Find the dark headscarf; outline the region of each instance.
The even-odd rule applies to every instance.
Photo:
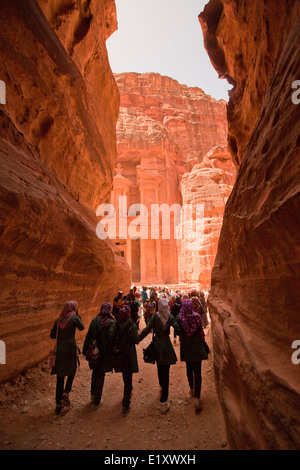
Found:
[[[112,306],[109,302],[105,302],[101,305],[100,312],[97,316],[97,317],[99,320],[101,325],[105,327],[108,327],[113,320],[113,317],[111,316]]]
[[[128,318],[131,318],[131,314],[129,306],[125,304],[123,304],[119,310],[117,318],[116,317],[117,323],[120,323],[124,321]]]
[[[179,317],[184,330],[188,337],[194,336],[193,335],[201,325],[201,319],[200,314],[197,313],[193,311],[192,301],[189,299],[185,299],[183,302],[182,307],[179,314]]]

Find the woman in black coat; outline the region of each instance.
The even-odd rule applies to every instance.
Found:
[[[77,346],[75,338],[76,329],[83,330],[84,326],[78,312],[78,305],[76,301],[70,301],[65,304],[59,317],[55,321],[50,333],[50,339],[56,339],[56,354],[55,363],[50,375],[57,374],[56,395],[56,414],[60,413],[63,405],[70,405],[69,394],[71,390],[77,367]]]
[[[200,397],[202,382],[202,360],[208,359],[208,355],[205,346],[204,336],[200,314],[193,311],[192,301],[189,299],[184,300],[177,320],[177,324],[179,328],[180,344],[180,357],[181,361],[186,362],[186,367],[187,377],[190,388],[190,395],[194,397],[194,405],[197,412],[201,411]]]
[[[139,336],[139,341],[142,341],[153,329],[154,337],[154,344],[155,358],[157,365],[157,371],[161,392],[160,402],[161,406],[161,412],[166,413],[170,408],[170,404],[168,400],[169,388],[170,365],[177,363],[177,357],[169,337],[170,333],[170,327],[177,328],[176,322],[174,318],[170,313],[168,301],[165,297],[158,300],[158,313],[151,316],[150,320]]]
[[[132,390],[132,381],[133,373],[139,373],[136,348],[135,345],[139,342],[138,337],[138,332],[136,323],[132,320],[129,306],[125,305],[121,306],[116,323],[116,332],[115,349],[119,352],[117,356],[118,361],[113,364],[116,373],[122,373],[122,375],[124,386],[124,390],[122,403],[123,409],[123,416],[127,415],[130,409],[130,402]]]
[[[179,316],[180,309],[181,311],[182,304],[180,296],[176,296],[175,302],[172,306],[171,309],[171,313],[175,319],[176,321],[178,314]],[[175,329],[174,331],[174,344],[176,343],[176,339],[177,335]]]
[[[85,340],[83,348],[83,355],[87,355],[90,345],[95,339],[101,356],[97,364],[89,365],[92,370],[91,387],[91,398],[93,401],[96,408],[100,406],[105,377],[105,374],[112,371],[112,354],[115,338],[115,322],[111,314],[112,310],[112,305],[108,302],[104,302],[101,306],[100,313],[92,320],[87,334]]]

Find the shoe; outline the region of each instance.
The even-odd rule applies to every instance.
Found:
[[[170,408],[170,404],[167,400],[166,402],[160,404],[161,408],[161,413],[164,414],[168,412]]]
[[[68,393],[63,393],[63,394],[61,402],[62,406],[70,406],[70,402],[69,395]]]
[[[94,408],[97,409],[101,406],[102,406],[103,402],[102,401],[102,399],[99,404],[95,403],[95,400],[94,403]]]
[[[193,397],[195,396],[195,392],[194,388],[191,388],[189,392],[189,394],[192,398]]]
[[[200,403],[200,399],[199,398],[195,398],[194,400],[194,404],[195,410],[196,412],[200,412],[202,409],[202,407]]]
[[[129,415],[128,414],[130,410],[130,407],[128,406],[123,406],[123,416]]]
[[[57,404],[59,405],[56,405],[55,412],[56,415],[59,415],[60,414],[62,409],[62,405],[61,404]]]

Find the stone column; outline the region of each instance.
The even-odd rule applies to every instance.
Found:
[[[111,199],[110,204],[114,206],[115,208],[115,194],[113,190],[111,193]]]
[[[145,240],[140,238],[140,265],[141,281],[142,283],[146,281],[146,265],[145,246]],[[140,190],[140,204],[144,204],[144,191],[141,187]]]

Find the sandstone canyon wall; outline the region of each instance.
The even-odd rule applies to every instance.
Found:
[[[130,281],[129,267],[112,243],[99,240],[96,236],[97,217],[94,210],[102,202],[108,199],[111,190],[113,170],[116,157],[116,135],[115,130],[119,106],[119,94],[109,64],[105,44],[106,37],[117,28],[114,1],[35,1],[12,0],[0,4],[0,29],[1,79],[6,85],[6,104],[0,106],[0,178],[1,182],[0,199],[1,222],[0,237],[1,248],[0,277],[1,288],[0,315],[0,339],[6,343],[6,365],[0,366],[0,381],[6,380],[27,367],[45,358],[54,344],[49,337],[50,328],[65,302],[72,299],[77,300],[82,318],[86,326],[103,301],[112,299],[119,288],[128,289]]]
[[[204,158],[202,162],[195,165],[190,172],[184,174],[181,180],[181,191],[183,204],[190,204],[195,208],[197,204],[203,205],[203,228],[199,229],[199,235],[196,226],[183,230],[183,237],[182,241],[179,245],[179,255],[180,281],[185,282],[189,282],[200,283],[200,287],[203,289],[210,285],[211,277],[211,273],[214,263],[222,224],[225,205],[232,190],[236,176],[236,171],[229,152],[227,146],[219,146],[212,149]],[[204,235],[202,240],[202,230]]]
[[[300,78],[300,3],[286,0],[272,1],[236,2],[232,0],[211,0],[200,16],[207,51],[221,76],[228,77],[235,87],[230,94],[228,117],[229,145],[238,169],[237,180],[226,206],[217,255],[212,274],[212,288],[209,302],[213,328],[214,362],[218,391],[226,419],[229,440],[233,449],[300,449],[300,399],[299,365],[292,363],[292,343],[300,338],[299,305],[300,242],[299,238],[300,172],[299,107],[292,102],[292,83]]]
[[[114,202],[120,194],[128,195],[128,206],[143,201],[149,208],[151,203],[167,204],[171,206],[175,204],[182,205],[183,201],[181,186],[181,178],[193,168],[195,164],[200,164],[212,148],[225,145],[227,137],[226,102],[222,100],[218,101],[205,94],[201,89],[180,84],[174,79],[153,73],[124,73],[115,75],[120,94],[120,113],[117,125],[117,157],[122,173],[118,172],[114,179]],[[192,280],[199,281],[191,270],[185,269],[186,263],[185,253],[190,251],[171,237],[171,240],[140,240],[140,246],[134,247],[134,243],[117,242],[133,270],[133,281],[143,283],[174,283]],[[216,229],[214,239],[206,240],[207,245],[216,243],[217,238]],[[221,214],[225,204],[223,199],[223,207],[219,209],[218,218]],[[221,166],[218,171],[211,168],[212,173],[222,172]],[[207,271],[204,276],[206,283],[209,278]],[[216,246],[208,249],[215,254]],[[207,204],[208,198],[206,193],[203,203]],[[209,270],[206,258],[205,271]],[[139,266],[139,257],[141,257],[141,265]],[[209,178],[201,183],[206,184]],[[205,190],[200,195],[204,196]],[[186,278],[191,274],[191,279]]]

